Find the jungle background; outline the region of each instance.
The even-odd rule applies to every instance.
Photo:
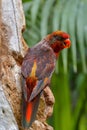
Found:
[[[23,35],[25,40],[29,46],[30,47],[31,47],[41,40],[41,39],[49,33],[50,33],[57,30],[62,30],[70,34],[70,38],[72,43],[70,49],[66,49],[61,53],[59,58],[57,62],[55,71],[52,77],[51,86],[51,88],[53,92],[55,97],[55,101],[54,110],[52,117],[48,119],[49,124],[53,126],[55,130],[87,130],[87,0],[22,0],[25,14],[26,22],[26,29]]]

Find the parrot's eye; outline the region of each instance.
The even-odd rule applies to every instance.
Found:
[[[60,36],[56,35],[53,37],[57,40],[62,41],[64,39]]]

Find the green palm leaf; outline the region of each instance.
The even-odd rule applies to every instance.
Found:
[[[77,24],[77,37],[79,49],[81,57],[81,61],[84,74],[86,71],[87,73],[86,62],[85,51],[84,38],[84,19],[83,21],[84,17],[84,7],[85,3],[81,1],[79,4],[79,7],[78,12],[76,26]]]
[[[51,11],[51,9],[53,5],[54,0],[46,0],[48,1],[44,1],[46,2],[44,3],[42,12],[41,17],[41,37],[43,37],[47,35],[48,31],[49,18]]]

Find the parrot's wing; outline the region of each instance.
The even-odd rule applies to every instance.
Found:
[[[25,81],[24,85],[25,83],[23,91],[26,94],[24,94],[26,99],[30,102],[32,100],[48,85],[49,85],[52,73],[53,73],[55,66],[55,57],[53,54],[52,56],[53,52],[51,53],[50,50],[46,50],[48,51],[42,49],[42,50],[35,51],[38,49],[34,50],[32,49],[34,48],[31,48],[25,57],[25,58],[22,64],[22,74],[25,80],[24,83]],[[50,57],[51,55],[51,59]],[[38,53],[35,53],[36,52]]]
[[[36,62],[34,62],[31,72],[27,78],[26,80],[25,78],[21,81],[23,81],[22,85],[23,83],[23,89],[24,95],[26,100],[30,102],[32,100],[47,86],[50,84],[50,79],[52,74],[54,70],[54,64],[48,63],[46,65],[42,72],[41,72],[39,68],[36,75],[37,66],[35,65],[37,65]]]
[[[43,90],[46,86],[50,84],[50,79],[48,78],[43,79],[45,80],[41,80],[37,81],[37,85],[35,86],[30,96],[29,101],[31,101]]]
[[[32,91],[29,98],[29,101],[30,101],[36,97],[46,86],[49,86],[50,83],[50,79],[53,72],[54,70],[54,65],[53,64],[47,64],[43,71],[39,77],[40,79],[38,79],[36,84]],[[40,73],[40,72],[39,72]],[[41,80],[40,80],[41,79]]]

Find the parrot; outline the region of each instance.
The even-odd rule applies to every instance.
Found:
[[[64,49],[65,48],[69,48],[71,44],[70,38],[69,34],[60,30],[59,31],[51,32],[53,33],[49,34],[38,43],[32,47],[30,48],[28,48],[26,55],[25,55],[23,60],[21,69],[22,77],[22,91],[23,95],[22,108],[22,126],[25,128],[29,128],[35,120],[37,111],[38,109],[40,98],[42,94],[44,89],[48,86],[50,85],[51,78],[53,73],[55,69],[56,61],[60,53],[60,51]]]

